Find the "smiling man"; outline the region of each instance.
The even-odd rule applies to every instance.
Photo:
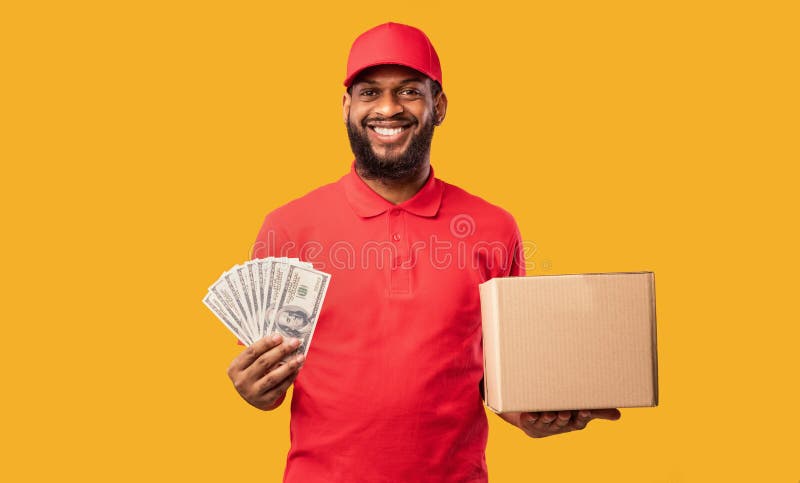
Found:
[[[482,364],[481,325],[478,284],[494,277],[525,275],[521,236],[510,213],[435,177],[429,159],[434,128],[444,121],[447,105],[439,59],[427,36],[417,28],[389,22],[367,31],[356,39],[349,54],[342,113],[355,159],[348,174],[268,213],[257,238],[253,257],[296,256],[331,274],[331,281],[306,362],[301,355],[284,364],[277,363],[298,347],[298,340],[276,337],[258,341],[231,362],[228,373],[241,397],[257,408],[270,411],[282,403],[287,389],[294,383],[291,411],[291,443],[284,479],[289,482],[456,482],[488,480],[485,459],[488,424],[481,397]],[[584,428],[592,418],[618,419],[617,409],[547,413],[508,413],[500,416],[532,437],[548,436]]]

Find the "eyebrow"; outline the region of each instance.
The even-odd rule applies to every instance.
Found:
[[[412,83],[413,82],[424,83],[424,78],[415,77],[413,78],[409,78],[405,79],[400,82],[402,84]],[[379,84],[378,80],[368,79],[361,79],[355,83],[363,83],[373,85]]]

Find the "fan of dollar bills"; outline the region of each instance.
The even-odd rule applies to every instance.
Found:
[[[230,331],[243,343],[248,346],[261,338],[277,333],[287,338],[298,338],[301,342],[297,353],[307,353],[329,283],[330,275],[314,269],[312,264],[293,258],[270,258],[252,260],[236,266],[225,272],[211,287],[202,301]]]

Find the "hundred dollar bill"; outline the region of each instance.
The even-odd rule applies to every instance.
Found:
[[[330,275],[301,265],[289,265],[276,311],[273,316],[272,332],[280,334],[286,338],[298,338],[301,342],[297,352],[307,354],[311,341],[328,286]]]
[[[277,257],[268,259],[269,269],[268,287],[265,288],[265,314],[263,334],[265,336],[274,334],[274,319],[276,311],[284,286],[286,282],[287,272],[290,266],[300,266],[313,269],[312,263],[301,261],[297,258]]]
[[[245,319],[245,315],[241,311],[232,291],[230,289],[225,277],[226,272],[220,279],[209,288],[209,292],[215,295],[220,307],[223,308],[230,321],[236,324],[240,331],[252,341],[254,339],[247,329],[247,324]],[[247,341],[242,340],[243,343]]]
[[[270,290],[272,286],[273,266],[273,259],[260,260],[261,271],[263,274],[263,282],[261,289],[262,304],[260,318],[260,326],[259,328],[261,336],[264,337],[269,335],[269,319],[271,311],[270,306],[271,294]]]
[[[203,302],[217,317],[237,338],[239,340],[246,345],[252,345],[253,342],[248,335],[244,333],[238,323],[233,320],[222,306],[221,302],[217,298],[213,292],[210,292],[204,297]]]
[[[248,271],[245,265],[237,265],[235,268],[236,280],[241,290],[241,295],[245,310],[247,311],[249,325],[252,334],[256,337],[258,336],[256,320],[256,315],[253,309],[253,304],[251,300],[250,288],[251,282]]]
[[[244,290],[240,283],[237,271],[238,265],[223,274],[223,279],[230,292],[237,307],[242,317],[241,321],[246,332],[250,335],[253,340],[256,340],[257,333],[255,329],[254,324],[250,321],[251,317],[246,307],[246,303],[244,295]]]
[[[289,266],[286,258],[274,259],[270,262],[270,276],[266,293],[265,328],[264,335],[272,335],[273,332],[274,318],[286,278]]]
[[[262,265],[259,260],[252,260],[245,263],[248,267],[252,280],[252,293],[255,301],[256,323],[259,338],[263,337],[263,319],[264,305],[263,288],[265,281]]]
[[[257,264],[253,261],[249,261],[244,264],[247,270],[247,273],[250,284],[250,288],[251,300],[253,304],[253,309],[252,307],[257,328],[258,328],[260,321],[260,314],[261,302],[259,282],[259,273]]]

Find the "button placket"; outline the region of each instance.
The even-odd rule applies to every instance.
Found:
[[[403,237],[402,215],[402,211],[398,209],[393,209],[389,215],[390,234],[390,238],[394,243],[399,242]]]
[[[388,218],[389,224],[389,237],[395,250],[395,258],[390,268],[391,290],[392,293],[408,293],[410,289],[410,268],[401,268],[408,255],[408,237],[406,236],[405,219],[406,215],[402,209],[394,209],[389,212]]]

